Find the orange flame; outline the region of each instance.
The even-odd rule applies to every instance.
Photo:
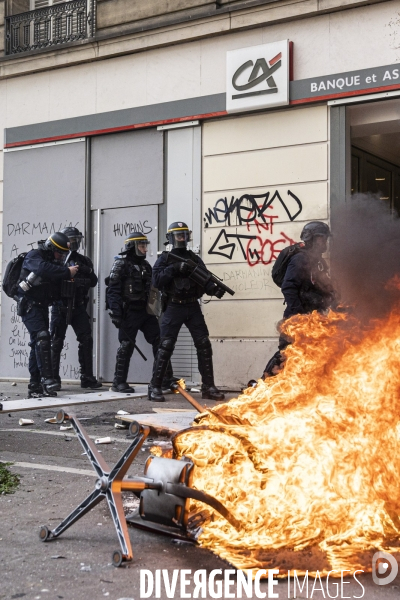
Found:
[[[176,436],[174,442],[175,455],[191,457],[195,465],[193,486],[219,499],[243,525],[238,532],[216,512],[212,520],[204,524],[199,542],[239,568],[276,568],[325,573],[331,570],[370,570],[373,551],[400,552],[400,308],[384,320],[362,327],[353,316],[331,311],[326,316],[316,313],[294,317],[284,323],[283,332],[294,340],[285,352],[287,359],[284,370],[277,376],[258,383],[257,387],[248,389],[238,397],[199,416],[197,426]],[[199,512],[204,506],[194,502],[190,508]]]

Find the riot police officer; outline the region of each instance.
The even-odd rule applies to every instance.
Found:
[[[51,339],[49,329],[49,322],[48,309],[58,294],[62,279],[69,280],[76,276],[79,266],[68,267],[61,264],[69,251],[69,241],[66,235],[60,232],[51,234],[48,239],[38,242],[38,248],[28,252],[23,261],[19,282],[18,295],[18,312],[30,334],[30,344],[31,349],[29,361],[30,382],[28,386],[30,394],[38,394],[52,396],[56,396],[57,382],[53,374],[51,358]]]
[[[322,256],[326,251],[329,238],[331,234],[328,225],[320,221],[313,221],[306,224],[301,232],[300,237],[303,242],[303,247],[290,258],[281,287],[286,306],[283,317],[287,319],[296,314],[306,314],[315,311],[322,312],[335,305],[338,298],[331,279],[328,265]],[[291,342],[282,334],[279,339],[278,350],[268,362],[264,372],[264,376],[275,375],[281,368],[284,359],[281,353]]]
[[[134,350],[136,338],[138,331],[142,331],[147,342],[152,345],[154,356],[157,352],[160,340],[160,331],[158,321],[155,315],[148,313],[146,309],[151,286],[152,268],[146,259],[149,243],[148,239],[141,231],[129,235],[125,242],[125,250],[115,259],[109,278],[105,281],[108,285],[106,293],[107,306],[111,311],[110,315],[112,322],[118,329],[118,337],[120,344],[117,353],[115,370],[112,391],[124,393],[134,392],[134,388],[127,384],[127,380],[131,356]],[[169,366],[169,374],[172,378],[172,370]]]
[[[93,342],[90,318],[86,310],[89,299],[88,293],[90,288],[97,285],[98,279],[93,269],[93,264],[90,258],[78,252],[83,238],[82,233],[75,227],[66,227],[60,231],[69,239],[71,253],[68,258],[68,266],[77,265],[79,269],[75,278],[71,294],[68,299],[63,291],[68,288],[69,282],[61,287],[61,299],[53,304],[51,311],[50,331],[52,340],[52,356],[53,374],[58,383],[57,389],[61,389],[61,379],[59,374],[60,364],[60,358],[68,326],[70,323],[74,331],[78,342],[78,357],[81,374],[80,378],[81,388],[97,389],[103,386],[93,375]]]
[[[163,252],[156,262],[153,269],[153,285],[163,292],[166,305],[161,324],[161,340],[154,367],[149,398],[154,401],[164,401],[161,385],[168,363],[172,355],[179,332],[183,324],[187,326],[192,336],[197,351],[199,371],[202,377],[202,399],[224,400],[224,394],[216,388],[214,381],[212,354],[212,348],[207,327],[198,301],[205,293],[221,298],[224,293],[214,282],[208,282],[204,287],[193,281],[189,276],[192,271],[186,262],[168,260],[170,253],[184,259],[189,259],[205,268],[202,259],[187,248],[191,233],[187,225],[182,222],[174,222],[168,228],[167,239],[172,249],[168,252]]]

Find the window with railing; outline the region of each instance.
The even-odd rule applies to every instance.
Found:
[[[32,51],[77,41],[92,37],[95,32],[95,20],[96,0],[72,0],[68,2],[61,2],[57,0],[30,0],[30,11],[6,17],[5,22],[5,46],[6,54],[9,55]]]

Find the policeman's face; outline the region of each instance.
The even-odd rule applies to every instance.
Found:
[[[54,256],[55,260],[60,261],[65,259],[66,255],[66,254],[61,252],[55,251],[54,252]]]
[[[313,242],[313,249],[317,252],[321,254],[323,254],[327,251],[328,245],[328,237],[326,236],[315,236]]]
[[[138,243],[137,246],[138,251],[143,255],[146,255],[147,251],[147,244],[145,243]]]

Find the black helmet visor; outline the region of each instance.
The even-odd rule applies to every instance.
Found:
[[[83,235],[79,234],[81,235],[68,236],[70,243],[70,247],[71,251],[78,251],[81,245],[83,239]]]
[[[144,236],[140,237],[129,238],[125,240],[125,247],[126,251],[134,251],[137,257],[145,258],[147,253],[149,249],[150,241]]]
[[[190,234],[191,232],[186,229],[178,230],[173,230],[169,232],[170,236],[170,241],[174,249],[175,248],[186,248],[186,247],[190,240]]]

